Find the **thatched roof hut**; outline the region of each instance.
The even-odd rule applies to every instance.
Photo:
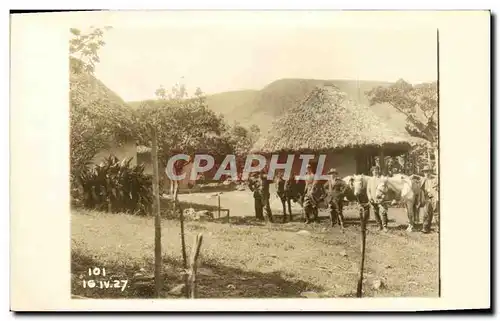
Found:
[[[106,86],[99,80],[87,72],[83,71],[75,72],[73,68],[70,68],[70,102],[71,112],[81,112],[85,114],[86,119],[112,122],[120,126],[126,127],[121,130],[123,134],[132,132],[133,114],[131,109],[119,96]],[[78,59],[70,57],[70,66],[78,65],[80,63]]]
[[[302,103],[291,109],[284,115],[276,120],[268,133],[263,135],[255,144],[252,149],[253,152],[270,153],[285,151],[299,152],[304,151],[317,151],[336,150],[348,148],[380,147],[404,150],[416,144],[426,143],[424,141],[392,128],[377,117],[375,113],[367,106],[360,105],[355,103],[336,87],[327,85],[318,87],[310,93]]]
[[[70,68],[69,81],[71,133],[71,153],[72,161],[76,164],[84,163],[94,153],[107,153],[112,148],[118,158],[125,155],[136,156],[131,154],[132,144],[135,152],[135,139],[136,135],[132,110],[119,96],[88,72],[75,68],[82,62],[70,56]],[[96,151],[97,148],[102,152]]]
[[[378,158],[380,167],[384,168],[384,160],[386,156],[395,156],[405,154],[416,144],[427,144],[424,140],[412,137],[408,134],[391,127],[380,119],[368,106],[360,105],[349,99],[346,94],[333,85],[323,85],[316,88],[306,97],[302,103],[292,108],[284,115],[274,121],[273,125],[267,134],[262,135],[252,148],[251,153],[270,154],[279,154],[280,162],[284,160],[287,154],[326,154],[326,160],[325,167],[334,167],[343,175],[349,175],[355,173],[369,173],[369,168],[375,164]],[[294,161],[294,170],[301,166]]]

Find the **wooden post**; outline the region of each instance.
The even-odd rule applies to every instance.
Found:
[[[200,232],[196,237],[195,241],[193,245],[190,257],[190,261],[189,282],[189,293],[190,293],[189,297],[192,299],[196,298],[196,278],[197,268],[198,264],[197,264],[199,256],[201,246],[202,244],[203,236]]]
[[[220,218],[220,213],[221,209],[220,202],[220,193],[217,194],[218,200],[218,218]]]
[[[173,204],[173,212],[174,216],[177,211],[179,212],[179,216],[181,233],[181,248],[183,260],[183,268],[187,270],[187,256],[185,242],[184,216],[182,208],[180,208],[180,204],[178,204],[178,191],[179,187],[177,183],[177,181],[173,181],[175,185],[174,191]]]
[[[169,181],[169,195],[173,197],[174,195],[174,181],[170,180]]]
[[[386,175],[385,170],[385,159],[384,150],[382,149],[381,148],[379,152],[379,156],[380,174],[382,175]]]
[[[403,171],[405,175],[409,175],[409,154],[407,151],[404,155],[403,153]]]
[[[179,214],[181,242],[181,249],[183,260],[183,265],[184,271],[187,271],[188,266],[185,239],[184,216],[183,211],[178,202],[178,195],[179,185],[176,180],[172,180],[172,185],[174,183],[172,212],[175,216],[178,210]],[[184,281],[186,285],[184,292],[185,296],[188,297],[188,278],[187,274],[184,274]]]
[[[361,260],[359,270],[359,274],[357,286],[356,297],[361,298],[362,296],[363,280],[364,268],[365,257],[366,245],[366,224],[368,220],[370,214],[366,212],[365,209],[362,205],[358,205],[362,208],[360,208],[361,230]]]
[[[155,283],[156,297],[160,298],[162,287],[162,262],[161,239],[161,217],[159,191],[159,176],[157,148],[157,137],[156,128],[153,128],[152,143],[152,150],[153,172],[153,184],[155,224]]]

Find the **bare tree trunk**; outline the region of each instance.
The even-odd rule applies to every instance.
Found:
[[[197,272],[198,260],[201,246],[202,244],[203,236],[201,233],[197,235],[191,251],[190,260],[189,284],[189,293],[190,293],[189,297],[192,299],[196,298],[196,276]]]
[[[161,279],[162,271],[162,262],[161,239],[161,217],[159,191],[159,171],[158,167],[157,146],[157,138],[156,129],[153,129],[152,142],[152,150],[153,172],[153,188],[154,200],[155,222],[155,283],[156,297],[160,297],[162,288],[162,277]]]

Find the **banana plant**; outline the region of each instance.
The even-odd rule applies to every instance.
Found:
[[[144,165],[131,166],[132,158],[126,158],[120,161],[117,157],[111,155],[105,159],[98,165],[89,165],[79,172],[77,179],[81,188],[73,189],[72,194],[73,198],[77,198],[82,200],[79,204],[85,208],[111,212],[124,212],[145,215],[150,214],[153,200],[152,193],[152,180],[151,176],[144,173]]]

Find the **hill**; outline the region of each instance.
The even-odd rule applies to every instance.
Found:
[[[224,92],[207,96],[207,102],[209,107],[216,112],[221,114],[231,123],[235,121],[248,126],[254,124],[259,126],[262,132],[266,132],[270,127],[274,119],[284,113],[293,106],[301,102],[317,85],[321,85],[327,83],[336,85],[343,91],[353,100],[361,104],[368,105],[369,102],[365,92],[377,86],[388,86],[392,83],[386,82],[371,81],[337,80],[301,79],[280,79],[269,84],[260,90],[248,90]],[[372,107],[375,113],[382,119],[386,121],[393,127],[404,130],[405,122],[405,116],[390,106],[386,105],[376,105]],[[133,108],[137,108],[141,102],[128,102]]]

